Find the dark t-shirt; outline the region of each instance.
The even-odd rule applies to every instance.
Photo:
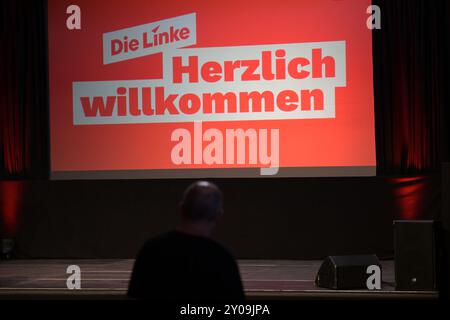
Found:
[[[205,300],[244,300],[242,283],[235,259],[223,246],[208,238],[186,234],[178,231],[171,231],[149,240],[144,245],[139,253],[135,263],[128,291],[129,296],[135,298],[182,300],[184,301]]]

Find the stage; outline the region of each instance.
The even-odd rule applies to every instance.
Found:
[[[126,292],[134,260],[128,259],[102,260],[22,260],[0,261],[0,299],[125,299]],[[245,293],[249,300],[266,299],[281,299],[285,300],[302,299],[438,299],[438,291],[396,291],[394,285],[394,260],[381,261],[383,273],[382,289],[377,291],[361,290],[329,290],[316,287],[313,280],[322,261],[316,260],[239,260],[239,266],[244,285]],[[81,290],[68,290],[66,286],[67,277],[66,270],[68,265],[78,265],[81,269]]]

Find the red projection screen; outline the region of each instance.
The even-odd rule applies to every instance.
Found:
[[[51,179],[250,177],[360,176],[375,176],[376,168],[372,63],[372,32],[366,25],[369,0],[210,1],[198,0],[175,1],[121,0],[96,1],[76,0],[77,10],[72,7],[73,1],[48,0],[49,79],[50,87]]]

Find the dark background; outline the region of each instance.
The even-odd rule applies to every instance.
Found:
[[[330,254],[376,253],[382,257],[392,257],[392,219],[442,219],[442,205],[441,164],[449,161],[449,83],[450,3],[446,0],[381,0],[372,2],[381,7],[381,30],[373,30],[373,43],[377,177],[343,178],[298,178],[214,179],[224,191],[226,200],[226,214],[214,236],[231,248],[238,258],[273,258],[294,259],[321,258]],[[46,15],[46,0],[7,0],[0,3],[0,209],[0,238],[9,237],[16,239],[18,257],[98,257],[102,258],[133,257],[145,238],[172,228],[177,219],[177,205],[182,191],[192,180],[120,180],[98,181],[49,181],[49,135]]]

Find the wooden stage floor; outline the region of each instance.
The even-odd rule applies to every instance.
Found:
[[[0,299],[124,299],[134,260],[85,260],[22,260],[0,261]],[[377,291],[361,290],[329,290],[316,287],[313,280],[322,261],[264,260],[240,260],[239,265],[247,299],[395,299],[437,299],[438,293],[434,291],[419,292],[413,291],[396,291],[394,285],[394,261],[382,261],[383,273],[382,289]],[[66,273],[67,265],[77,264],[81,269],[81,290],[68,290],[66,286],[67,275]]]

